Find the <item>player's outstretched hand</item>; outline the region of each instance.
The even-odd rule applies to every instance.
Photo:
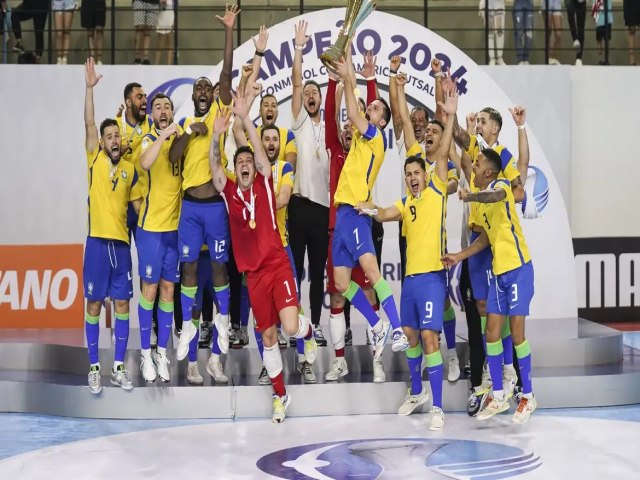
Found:
[[[526,121],[526,108],[520,105],[517,105],[512,108],[508,108],[516,125],[517,126],[521,126],[525,125]]]
[[[252,64],[246,64],[242,65],[242,72],[241,74],[243,78],[247,78],[250,77],[253,72],[253,68]]]
[[[248,95],[248,99],[249,107],[251,107],[251,105],[255,99],[259,96],[262,90],[262,84],[258,82],[254,82],[250,87],[250,89]]]
[[[447,253],[441,257],[441,260],[445,268],[450,268],[456,265],[460,260],[457,254]]]
[[[304,20],[300,20],[294,27],[295,31],[295,38],[294,42],[295,46],[300,47],[304,47],[311,37],[306,34],[306,31],[309,23]]]
[[[341,78],[346,79],[349,75],[349,66],[345,58],[343,58],[338,62],[336,64],[336,68]]]
[[[431,68],[434,74],[440,72],[441,72],[442,66],[442,61],[436,58],[433,58],[431,62]]]
[[[237,16],[241,11],[237,4],[231,4],[231,5],[227,3],[225,6],[225,13],[223,17],[216,15],[215,19],[216,18],[224,27],[227,30],[233,29]]]
[[[467,131],[473,131],[475,132],[477,122],[478,114],[477,112],[470,112],[466,117]]]
[[[227,131],[231,114],[231,110],[227,107],[223,107],[218,110],[217,114],[214,120],[213,130],[213,134],[216,138],[223,134]]]
[[[207,125],[203,122],[193,122],[190,126],[192,132],[198,135],[203,135],[207,133],[208,129]]]
[[[357,73],[366,79],[369,78],[375,77],[376,71],[377,57],[375,57],[371,51],[367,51],[364,56],[364,61],[362,70],[355,73]]]
[[[165,128],[162,132],[162,136],[166,139],[170,137],[177,132],[177,124],[173,122],[170,125]]]
[[[89,57],[85,63],[85,80],[87,88],[93,88],[99,81],[103,75],[96,74],[95,69],[95,63],[93,57]]]
[[[455,115],[457,110],[458,102],[458,91],[457,86],[454,82],[446,87],[443,87],[445,95],[445,102],[438,102],[438,104],[446,114],[450,115]]]
[[[395,72],[397,72],[400,67],[402,62],[402,58],[400,56],[396,55],[391,57],[390,62],[390,69]]]
[[[396,76],[396,82],[398,86],[403,86],[408,82],[408,78],[405,72],[399,72]]]
[[[119,106],[118,110],[116,114],[116,118],[119,118],[123,113],[126,109],[126,105],[125,103],[121,103]]]
[[[260,26],[258,36],[252,38],[256,52],[262,52],[266,49],[269,35],[268,31],[265,25]]]

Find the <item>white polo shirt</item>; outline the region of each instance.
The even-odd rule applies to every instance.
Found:
[[[329,156],[325,144],[325,129],[323,120],[318,125],[312,121],[306,109],[302,107],[298,117],[293,119],[291,128],[296,138],[298,152],[293,193],[297,194],[323,206],[329,207]]]

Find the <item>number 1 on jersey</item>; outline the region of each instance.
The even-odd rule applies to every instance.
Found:
[[[288,280],[286,280],[283,282],[285,287],[287,290],[288,295],[291,296],[292,294],[290,288],[290,286]]]

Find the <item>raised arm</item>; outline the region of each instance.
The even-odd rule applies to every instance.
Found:
[[[248,142],[244,127],[244,123],[240,118],[236,117],[234,122],[232,128],[234,139],[238,148],[242,146],[248,146]]]
[[[354,90],[356,85],[353,82],[355,77],[353,74],[353,69],[349,61],[342,59],[338,64],[338,70],[345,84],[344,93],[346,104],[346,108],[348,117],[356,129],[362,133],[367,131],[369,124],[366,118],[362,116],[359,110],[357,101]],[[349,57],[350,53],[346,55]]]
[[[525,126],[526,120],[526,109],[520,105],[516,105],[515,107],[509,109],[510,112],[518,129],[518,153],[517,168],[520,174],[520,177],[523,187],[527,178],[529,162],[529,147],[528,138]]]
[[[95,65],[93,57],[89,57],[85,64],[85,82],[86,86],[85,93],[84,116],[85,130],[85,149],[90,152],[92,152],[97,149],[99,141],[98,130],[95,122],[95,118],[93,94],[93,89],[102,77],[102,75],[97,75],[95,71]]]
[[[249,141],[253,147],[256,170],[265,177],[269,178],[272,174],[271,166],[255,126],[248,115],[252,104],[255,99],[260,93],[262,86],[258,83],[254,83],[250,91],[241,93],[239,91],[237,95],[232,93],[234,103],[233,108],[233,112],[239,120],[243,122]]]
[[[254,42],[255,51],[253,59],[252,64],[253,73],[249,79],[249,83],[252,84],[256,81],[260,72],[262,58],[264,57],[264,51],[266,50],[269,34],[265,25],[260,26],[258,35],[252,38],[253,44]]]
[[[204,135],[208,133],[208,128],[204,122],[196,121],[186,126],[182,135],[176,135],[173,140],[169,150],[169,159],[172,164],[174,164],[180,160],[183,155],[190,138],[199,135]],[[183,123],[179,124],[184,127]]]
[[[436,119],[444,122],[443,117],[443,112],[440,105],[440,102],[445,103],[444,92],[442,82],[444,76],[444,72],[442,72],[442,63],[439,59],[435,58],[431,62],[431,68],[434,73],[435,81],[435,101],[436,105],[435,116]]]
[[[225,13],[223,17],[216,15],[216,19],[223,25],[225,33],[225,37],[223,59],[223,64],[219,79],[220,85],[220,99],[224,105],[230,105],[231,99],[231,93],[233,54],[233,30],[235,23],[236,17],[240,12],[239,8],[236,4],[231,5],[227,4],[225,9]]]
[[[212,136],[209,153],[209,160],[214,186],[219,193],[223,191],[227,181],[227,177],[221,161],[221,156],[220,137],[227,131],[231,112],[230,108],[222,107],[217,113],[214,122]]]
[[[392,117],[392,121],[396,142],[400,139],[402,132],[403,125],[399,107],[398,91],[396,77],[399,68],[401,64],[401,56],[394,56],[391,58],[390,69],[389,87],[390,107]]]
[[[464,202],[490,203],[496,203],[501,201],[506,198],[506,193],[504,189],[498,188],[499,189],[483,190],[478,192],[472,193],[465,189],[459,190],[459,198]]]
[[[156,161],[160,153],[162,147],[165,141],[177,132],[177,124],[172,123],[160,133],[157,139],[150,144],[145,146],[145,141],[148,137],[143,140],[142,145],[142,152],[139,158],[140,165],[143,170],[148,171]]]
[[[379,97],[376,79],[376,71],[377,57],[375,57],[371,51],[367,51],[364,56],[363,69],[357,72],[360,75],[367,81],[367,95],[366,104],[367,106]]]
[[[328,149],[340,151],[341,147],[340,140],[340,134],[338,117],[339,105],[337,97],[337,91],[339,87],[337,81],[337,77],[333,74],[329,72],[329,80],[325,100],[325,144]]]
[[[411,121],[404,86],[407,82],[407,77],[405,73],[399,73],[396,78],[399,112],[403,130],[405,143],[405,147],[407,151],[417,142]]]
[[[464,150],[468,150],[470,143],[470,136],[468,132],[459,125],[458,120],[456,115],[453,127],[453,138],[457,145]],[[451,78],[447,75],[442,76],[441,85],[445,91],[451,88],[451,85],[456,85],[455,80]]]
[[[358,210],[360,214],[366,214],[371,215],[375,220],[381,223],[402,220],[402,214],[396,205],[384,208],[376,206],[373,202],[361,202],[354,207]]]
[[[458,102],[458,92],[456,85],[444,91],[445,102],[440,102],[439,106],[446,115],[447,121],[441,142],[440,148],[436,154],[436,173],[441,180],[446,183],[448,178],[448,166],[449,152],[452,145],[452,139],[454,124],[456,121],[456,114]]]
[[[241,71],[241,78],[238,87],[238,92],[245,92],[247,85],[252,85],[253,82],[248,82],[253,75],[253,68],[252,64],[243,64]]]
[[[293,87],[292,98],[292,111],[293,119],[297,119],[302,109],[303,101],[302,61],[303,50],[310,37],[306,33],[308,23],[301,19],[295,27],[294,48],[294,56],[292,70],[292,83]]]

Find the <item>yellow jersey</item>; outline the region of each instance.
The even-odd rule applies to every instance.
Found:
[[[294,134],[292,131],[282,127],[277,127],[279,131],[280,143],[280,147],[278,159],[280,161],[286,161],[286,154],[293,153],[297,154],[297,148]],[[258,136],[261,138],[262,125],[257,127]]]
[[[144,195],[137,226],[149,232],[159,232],[176,231],[178,227],[182,195],[180,169],[180,162],[172,164],[169,159],[169,150],[175,136],[171,136],[164,142],[156,160],[148,171],[143,171],[139,178]],[[157,140],[158,135],[155,130],[143,138],[140,149],[141,154]],[[182,135],[182,129],[178,126],[178,135]]]
[[[406,154],[407,158],[413,156],[418,156],[424,159],[426,163],[427,172],[429,176],[433,176],[435,172],[435,162],[432,162],[427,158],[426,153],[422,145],[416,142],[409,149]],[[454,163],[448,160],[448,181],[452,180],[459,181],[459,175],[456,167]]]
[[[221,101],[217,99],[212,104],[207,114],[201,117],[190,116],[180,120],[179,125],[184,130],[193,123],[198,122],[204,122],[208,130],[206,135],[195,135],[190,138],[185,149],[183,157],[183,178],[182,187],[185,191],[189,188],[199,186],[211,181],[212,178],[209,161],[209,151],[212,138],[214,121],[222,105]],[[223,167],[226,169],[226,158],[222,158]],[[221,149],[223,142],[221,138]]]
[[[500,155],[502,163],[502,170],[498,176],[499,179],[505,179],[511,182],[520,175],[514,158],[508,149],[504,145],[497,144],[490,147]],[[470,145],[467,153],[470,157],[472,163],[476,163],[481,149],[477,140],[477,136],[471,134],[470,139]],[[483,226],[482,218],[478,217],[478,204],[474,202],[470,204],[468,222],[469,227],[476,225]],[[469,183],[470,191],[474,193],[480,191],[474,184],[475,173],[472,173]]]
[[[386,137],[375,125],[369,124],[367,131],[362,133],[355,128],[352,139],[352,144],[339,178],[334,200],[334,205],[345,204],[354,206],[359,203],[367,201],[371,198],[371,192],[384,158],[386,147]]]
[[[492,268],[494,275],[499,275],[515,269],[522,266],[531,260],[527,245],[522,231],[516,209],[515,202],[511,188],[510,182],[504,179],[497,179],[490,184],[488,189],[503,189],[506,193],[506,197],[499,202],[483,204],[474,202],[478,205],[478,214],[482,221],[483,227],[487,233],[493,254]]]
[[[134,164],[140,177],[142,170],[139,163],[139,157],[140,153],[139,148],[142,140],[144,136],[151,132],[153,126],[153,122],[150,116],[146,115],[143,121],[134,125],[129,124],[127,120],[120,116],[117,119],[123,146],[127,144],[132,148],[121,158]]]
[[[114,166],[104,151],[98,146],[92,151],[86,151],[88,174],[89,193],[88,200],[88,236],[113,240],[120,240],[129,244],[129,238],[127,224],[127,215],[128,203],[138,199],[142,196],[138,181],[137,173],[132,163],[122,159]]]
[[[446,246],[446,225],[447,183],[442,181],[437,175],[432,175],[424,191],[417,198],[411,195],[395,203],[396,208],[400,211],[402,223],[402,235],[406,237],[407,247],[406,257],[407,261],[406,268],[406,275],[413,275],[423,273],[440,271],[444,269],[441,259],[445,252]]]
[[[289,185],[293,190],[294,182],[293,166],[288,162],[281,160],[276,160],[272,165],[272,174],[274,190],[276,198],[279,194],[282,186]],[[284,247],[288,246],[288,228],[287,224],[288,214],[288,210],[287,206],[283,206],[276,211],[276,221],[281,238]]]

